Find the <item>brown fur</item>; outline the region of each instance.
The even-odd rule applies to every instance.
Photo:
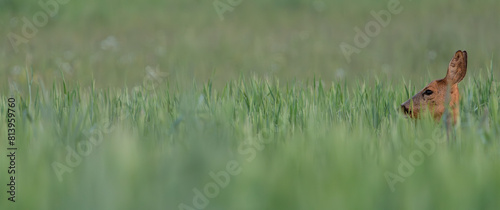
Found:
[[[458,50],[450,62],[446,76],[442,79],[433,81],[414,96],[402,104],[401,105],[402,111],[407,115],[413,118],[418,118],[424,110],[428,109],[431,113],[435,120],[440,120],[446,109],[445,103],[449,100],[449,107],[452,112],[453,121],[455,124],[459,116],[459,94],[458,83],[465,77],[467,69],[467,52]]]

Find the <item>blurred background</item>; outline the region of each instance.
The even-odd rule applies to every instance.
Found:
[[[467,0],[447,1],[413,1],[405,0],[397,1],[402,11],[398,14],[393,14],[387,26],[382,28],[358,54],[352,54],[350,64],[346,59],[339,45],[344,42],[354,46],[355,26],[363,30],[366,24],[375,20],[370,11],[388,10],[389,1],[349,0],[261,0],[243,1],[238,5],[232,6],[224,0],[213,1],[185,0],[181,1],[163,0],[131,1],[126,2],[115,0],[99,1],[95,0],[81,1],[67,0],[66,4],[60,3],[56,13],[26,42],[16,44],[18,51],[14,50],[8,35],[12,33],[22,36],[23,16],[31,21],[37,12],[44,11],[37,1],[0,0],[0,77],[5,79],[0,85],[4,91],[8,84],[6,80],[18,85],[24,81],[23,70],[27,64],[33,68],[35,83],[43,82],[50,85],[64,76],[67,81],[77,81],[83,86],[88,86],[94,78],[98,87],[114,87],[133,86],[140,84],[147,66],[158,66],[162,72],[168,72],[173,81],[194,82],[204,82],[210,79],[219,87],[231,79],[249,75],[257,75],[261,77],[277,77],[283,80],[320,78],[328,84],[333,80],[371,80],[376,77],[399,82],[403,79],[440,78],[444,76],[449,61],[455,51],[460,49],[469,51],[469,74],[473,75],[483,71],[492,64],[497,67],[500,47],[500,24],[498,12],[500,1],[488,0],[479,2]],[[220,15],[214,5],[229,5],[229,10]]]
[[[0,119],[6,119],[8,94],[16,96],[17,110],[16,126],[19,145],[18,203],[12,205],[5,200],[6,193],[0,193],[0,209],[177,209],[182,202],[192,207],[195,188],[201,189],[213,180],[208,173],[224,170],[228,161],[237,160],[244,170],[205,208],[242,210],[273,209],[498,209],[500,193],[499,93],[498,72],[500,48],[500,0],[442,0],[396,0],[162,0],[123,1],[115,0],[0,0],[0,95]],[[383,174],[396,171],[402,160],[419,149],[414,142],[430,138],[446,143],[445,129],[428,119],[416,124],[399,114],[399,105],[431,80],[444,77],[449,62],[456,50],[467,50],[469,57],[467,76],[461,84],[461,127],[455,131],[457,141],[437,145],[435,154],[428,156],[403,183],[397,183],[395,192],[391,191]],[[344,43],[356,47],[357,27],[362,31],[376,19],[371,12],[388,11],[395,8],[401,12],[391,13],[390,20],[347,60],[340,46]],[[60,179],[53,168],[54,162],[66,163],[68,148],[76,150],[100,131],[102,142]],[[250,164],[237,148],[245,142],[255,146],[260,141],[269,141]],[[4,170],[10,162],[3,156],[0,160],[0,186],[4,185]],[[145,88],[144,80],[152,77],[157,80],[158,91]],[[7,136],[6,122],[1,120],[0,136]],[[101,132],[111,124],[114,132]],[[5,144],[0,143],[0,154],[6,151]]]

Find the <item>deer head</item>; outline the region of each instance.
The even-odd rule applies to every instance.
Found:
[[[459,94],[458,83],[465,77],[467,69],[467,52],[458,50],[455,54],[451,61],[450,61],[446,76],[442,79],[433,81],[410,99],[400,105],[404,114],[413,118],[418,118],[424,110],[429,110],[435,120],[440,120],[447,107],[445,103],[449,102],[449,107],[452,113],[453,121],[455,123],[459,114]]]

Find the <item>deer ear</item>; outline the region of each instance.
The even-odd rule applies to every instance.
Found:
[[[451,61],[450,61],[445,80],[451,85],[458,83],[465,77],[467,69],[467,53],[466,51],[462,51],[458,50],[455,54]]]

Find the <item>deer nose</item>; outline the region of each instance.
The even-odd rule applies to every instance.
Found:
[[[408,114],[409,113],[409,109],[404,103],[402,104],[401,105],[401,109],[404,114]]]

